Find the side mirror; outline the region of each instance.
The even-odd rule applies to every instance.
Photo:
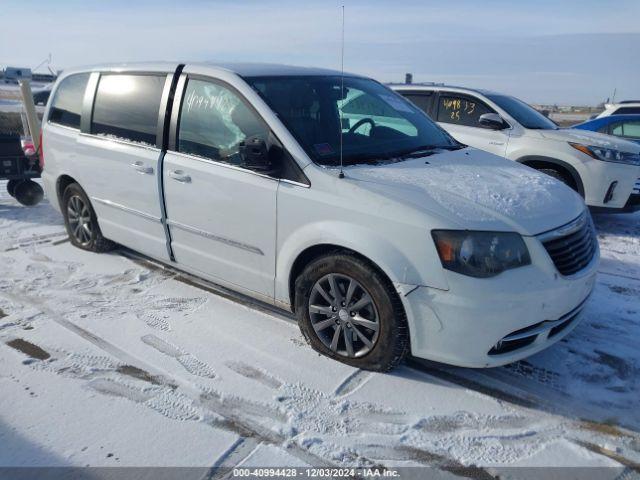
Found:
[[[277,173],[279,167],[270,154],[267,143],[262,136],[254,135],[246,138],[239,146],[239,152],[243,161],[243,167],[268,175],[273,175]]]
[[[485,113],[479,117],[479,123],[482,127],[494,130],[501,130],[507,128],[507,124],[498,113]]]

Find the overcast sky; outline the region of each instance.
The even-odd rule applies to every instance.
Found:
[[[270,62],[340,68],[340,5],[346,4],[345,70],[372,76],[382,81],[403,81],[405,72],[414,72],[414,81],[435,81],[492,89],[517,96],[531,103],[596,103],[610,97],[617,87],[616,99],[640,98],[640,0],[529,1],[510,0],[459,1],[293,0],[278,1],[132,0],[95,1],[79,0],[0,0],[0,65],[35,67],[51,52],[55,69],[94,63],[147,60],[213,60]]]

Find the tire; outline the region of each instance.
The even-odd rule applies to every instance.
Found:
[[[9,180],[6,185],[7,192],[8,192],[10,196],[15,198],[15,189],[17,185],[23,181],[24,180]]]
[[[574,190],[576,190],[575,186],[573,181],[567,177],[564,173],[552,168],[543,168],[538,170],[539,171],[558,180],[568,186]]]
[[[31,180],[26,180],[16,184],[13,190],[13,195],[19,203],[25,206],[31,207],[36,205],[41,202],[44,197],[44,192],[41,186],[37,183]]]
[[[98,253],[107,252],[115,248],[116,244],[109,240],[104,238],[100,229],[95,212],[86,194],[78,184],[72,182],[65,190],[63,194],[62,208],[65,225],[71,243],[75,246],[81,249]]]
[[[389,371],[400,363],[409,351],[409,334],[406,317],[402,304],[390,281],[370,263],[350,253],[337,252],[316,259],[307,266],[295,281],[295,311],[301,331],[308,343],[319,353],[354,367],[381,372]],[[349,296],[349,285],[354,287]],[[346,344],[350,338],[351,350]],[[334,294],[334,285],[339,295]],[[367,338],[368,344],[362,338]]]

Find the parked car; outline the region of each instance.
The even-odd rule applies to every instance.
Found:
[[[484,90],[436,85],[403,84],[391,86],[427,113],[460,142],[516,161],[545,173],[565,183],[583,196],[587,205],[601,211],[630,212],[640,209],[640,196],[634,190],[636,182],[640,179],[640,145],[607,135],[583,130],[563,129],[527,104],[514,97]]]
[[[640,114],[636,115],[615,115],[607,116],[591,120],[572,126],[571,128],[583,130],[593,131],[620,137],[626,140],[633,141],[640,144]]]
[[[47,88],[40,90],[33,93],[34,103],[37,106],[45,106],[47,103],[50,96],[51,90]]]
[[[313,347],[325,355],[357,367],[381,371],[390,369],[408,354],[457,365],[483,367],[505,364],[542,350],[567,335],[575,326],[593,286],[600,254],[590,215],[579,195],[556,180],[503,158],[461,145],[412,104],[373,79],[326,70],[264,65],[136,64],[65,72],[55,85],[43,122],[44,185],[53,205],[62,212],[72,244],[88,251],[105,252],[118,243],[215,283],[296,313],[302,333]]]
[[[628,100],[615,103],[605,104],[605,110],[596,117],[594,118],[601,118],[613,115],[630,114],[640,114],[640,100]]]

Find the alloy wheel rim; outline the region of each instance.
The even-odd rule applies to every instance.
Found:
[[[315,283],[311,291],[308,308],[312,326],[317,336],[325,346],[340,356],[348,358],[356,358],[364,356],[374,348],[378,338],[380,327],[378,312],[374,302],[368,291],[356,280],[344,274],[331,273],[324,276]]]
[[[81,197],[74,195],[69,200],[67,207],[68,220],[72,236],[80,244],[84,246],[90,243],[93,235],[91,224],[91,215],[88,207]]]

